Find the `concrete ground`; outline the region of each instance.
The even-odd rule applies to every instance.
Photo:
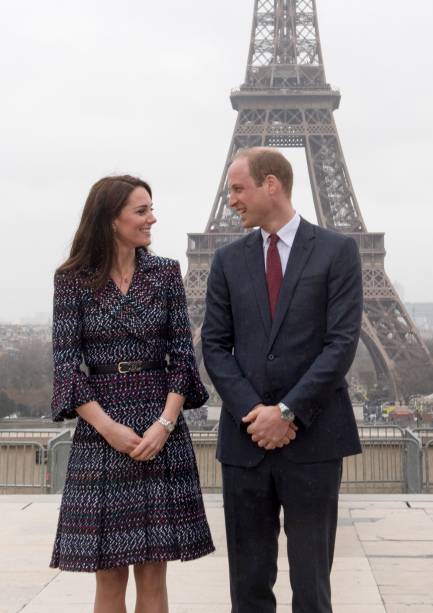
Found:
[[[335,561],[332,575],[334,613],[433,613],[433,496],[409,495],[341,495],[340,512]],[[94,589],[94,578],[92,574],[75,574],[49,569],[48,565],[57,520],[59,496],[0,496],[0,613],[91,613]],[[222,501],[219,495],[207,495],[205,499],[209,520],[217,549],[215,554],[194,562],[169,564],[169,587],[170,613],[230,613],[227,561],[225,542]],[[280,546],[279,573],[276,589],[279,613],[291,612],[287,561],[284,556],[285,548],[283,537]],[[128,592],[128,611],[133,612],[134,593],[132,583]]]

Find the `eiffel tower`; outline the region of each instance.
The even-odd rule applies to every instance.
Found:
[[[433,360],[384,269],[384,233],[368,233],[349,175],[333,115],[340,105],[340,93],[327,84],[319,35],[316,0],[255,0],[252,30],[245,81],[239,88],[231,93],[231,102],[238,115],[226,162],[213,207],[204,233],[188,235],[188,270],[185,281],[194,339],[198,359],[201,363],[200,331],[203,318],[207,276],[215,249],[242,237],[244,233],[239,217],[228,205],[227,170],[234,155],[240,148],[259,146],[282,148],[301,147],[305,150],[318,225],[353,236],[357,242],[362,258],[365,302],[361,337],[372,359],[378,380],[398,402],[402,402],[414,388],[420,393],[433,392]]]

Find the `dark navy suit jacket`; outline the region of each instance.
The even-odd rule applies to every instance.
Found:
[[[280,453],[282,457],[295,462],[317,462],[359,453],[361,449],[345,376],[353,360],[359,337],[362,314],[362,278],[359,251],[353,239],[309,223],[302,219],[292,247],[281,290],[275,320],[271,320],[266,283],[262,235],[260,230],[252,231],[243,238],[220,249],[215,254],[208,281],[205,318],[202,330],[203,355],[207,370],[223,402],[219,430],[217,457],[223,463],[240,466],[253,466],[259,463],[266,453]],[[258,403],[271,405],[282,401],[295,412],[300,427],[296,440],[282,449],[266,452],[253,442],[241,420]]]

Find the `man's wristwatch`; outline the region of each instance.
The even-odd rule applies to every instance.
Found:
[[[162,416],[161,415],[157,421],[165,428],[165,429],[169,434],[173,431],[177,423],[166,419]]]
[[[286,405],[282,402],[278,403],[281,413],[281,418],[286,421],[292,423],[295,419],[295,415],[293,411]]]

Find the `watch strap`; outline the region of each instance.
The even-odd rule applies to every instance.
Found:
[[[157,421],[163,426],[168,433],[170,433],[174,430],[176,423],[169,420],[168,420],[162,416],[160,416]]]

